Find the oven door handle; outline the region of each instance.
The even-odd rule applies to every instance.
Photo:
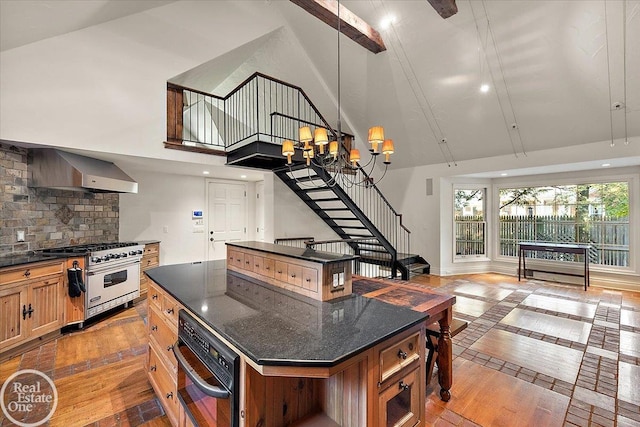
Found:
[[[111,265],[109,264],[98,267],[94,267],[93,270],[86,272],[87,276],[92,276],[112,270],[121,271],[128,268],[140,263],[140,260],[136,260],[134,261],[117,265]]]
[[[217,398],[226,399],[230,398],[230,392],[226,389],[208,384],[193,368],[186,359],[179,348],[179,341],[177,341],[173,347],[173,351],[177,361],[183,369],[185,373],[201,391],[209,396]]]

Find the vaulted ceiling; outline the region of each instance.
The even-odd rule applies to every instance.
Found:
[[[341,114],[344,125],[362,141],[370,125],[381,124],[396,146],[392,167],[399,168],[442,163],[453,164],[466,160],[505,155],[521,156],[536,151],[598,142],[624,144],[624,139],[640,146],[640,0],[579,1],[499,0],[457,1],[458,13],[444,20],[426,0],[346,0],[341,3],[379,30],[388,50],[375,55],[345,37],[341,37]],[[256,70],[303,87],[331,124],[337,118],[337,32],[291,2],[282,0],[255,0],[255,4],[274,11],[263,19],[278,19],[277,25],[252,40],[177,75],[167,75],[167,80],[221,95]],[[68,1],[0,1],[0,48],[4,52],[57,36],[169,6],[210,12],[212,7],[223,8],[234,2],[217,1],[214,7],[199,1],[124,1],[120,0]],[[172,55],[181,56],[182,44],[164,46]],[[216,36],[231,41],[239,35],[227,29]],[[145,38],[145,28],[139,29],[141,43]],[[487,84],[486,93],[479,89]],[[381,22],[392,19],[386,26]]]

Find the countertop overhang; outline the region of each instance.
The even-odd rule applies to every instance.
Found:
[[[343,262],[354,260],[360,258],[358,255],[339,254],[314,250],[306,248],[300,248],[254,241],[242,241],[240,242],[227,242],[226,246],[232,246],[274,254],[323,264]]]
[[[147,275],[205,324],[258,365],[273,366],[333,367],[385,340],[426,320],[428,314],[357,295],[353,295],[328,302],[321,302],[256,280],[234,272],[228,272],[223,261],[208,261],[175,265],[160,266],[146,271]]]

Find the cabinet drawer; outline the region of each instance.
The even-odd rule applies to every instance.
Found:
[[[15,268],[11,268],[3,269],[0,275],[0,285],[21,281],[30,280],[51,275],[62,274],[63,272],[63,260],[50,263],[42,264],[31,264]]]
[[[151,244],[146,244],[143,251],[143,257],[149,255],[154,254],[158,254],[159,252],[159,243],[153,243]]]
[[[318,271],[313,268],[303,267],[303,279],[302,286],[306,289],[314,292],[318,292]]]
[[[244,253],[236,251],[234,251],[233,265],[238,268],[245,268],[245,266]]]
[[[276,260],[275,263],[275,267],[274,278],[279,281],[287,283],[287,263],[280,261]]]
[[[159,265],[159,259],[158,254],[147,257],[147,256],[143,257],[143,258],[141,262],[141,268],[144,269],[151,268],[155,267]]]
[[[173,425],[177,425],[178,415],[178,403],[176,379],[176,374],[167,370],[153,346],[149,346],[149,351],[148,372],[150,381],[158,397]]]
[[[162,310],[163,314],[165,315],[171,325],[177,330],[178,320],[178,312],[181,307],[174,298],[166,294],[163,295]]]
[[[418,367],[405,375],[400,379],[390,384],[388,388],[384,389],[379,396],[379,420],[382,425],[398,427],[412,427],[416,425],[420,422],[421,408],[424,404],[420,398],[420,387],[419,382],[422,370]]]
[[[262,274],[263,266],[263,261],[264,261],[263,257],[258,256],[254,255],[253,256],[249,255],[253,260],[253,264],[252,269],[253,272],[258,274]]]
[[[263,275],[272,278],[276,277],[275,276],[275,260],[274,260],[270,258],[263,258],[263,268],[262,273]]]
[[[287,281],[289,284],[301,287],[302,285],[302,267],[298,265],[292,264],[288,264],[287,269],[288,274]]]
[[[147,279],[148,281],[148,287],[149,291],[148,300],[150,301],[149,308],[155,307],[159,310],[162,310],[162,301],[164,295],[151,280]]]
[[[162,315],[158,314],[154,308],[149,311],[149,332],[150,336],[158,346],[157,351],[164,355],[166,360],[174,371],[175,372],[177,368],[177,362],[172,349],[177,339],[177,334],[167,324]]]
[[[252,271],[254,270],[254,256],[249,254],[244,254],[244,265],[243,267],[245,270]]]
[[[381,383],[405,367],[419,359],[419,353],[420,333],[416,332],[403,340],[393,345],[381,350],[379,355],[380,365],[380,376],[379,380]]]

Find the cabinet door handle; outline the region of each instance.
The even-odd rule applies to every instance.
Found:
[[[28,311],[27,311],[30,319],[32,316],[32,312],[33,314],[34,310],[31,305],[32,304],[29,304]]]
[[[291,277],[294,278],[297,276],[294,274],[292,274]]]
[[[174,309],[172,308],[170,308],[166,310],[168,314],[172,314],[174,313]]]
[[[173,399],[173,394],[174,393],[170,392],[166,394],[166,398],[169,399]]]
[[[171,345],[167,346],[167,351],[169,351],[173,350],[174,345]]]
[[[28,278],[31,274],[29,269],[27,269],[24,274],[24,276]]]
[[[250,264],[250,262],[248,261],[246,261],[246,264]]]
[[[151,367],[150,365],[150,371],[155,372],[157,369],[156,365],[152,365]]]
[[[312,280],[310,278],[306,278],[306,282],[310,282]]]
[[[401,350],[403,349],[399,349],[398,354],[398,358],[403,359],[407,359],[407,353],[403,351]]]
[[[280,270],[277,271],[278,274],[282,274],[282,271]]]
[[[157,294],[153,294],[152,297],[153,300],[157,300],[158,299],[158,295]]]
[[[23,320],[26,320],[27,312],[26,305],[23,305],[22,316],[23,316]]]
[[[151,330],[155,332],[155,330],[156,332],[158,328],[157,325],[153,325],[152,327],[151,325]]]
[[[399,389],[404,390],[408,390],[410,387],[411,386],[405,383],[401,380],[399,384]]]

